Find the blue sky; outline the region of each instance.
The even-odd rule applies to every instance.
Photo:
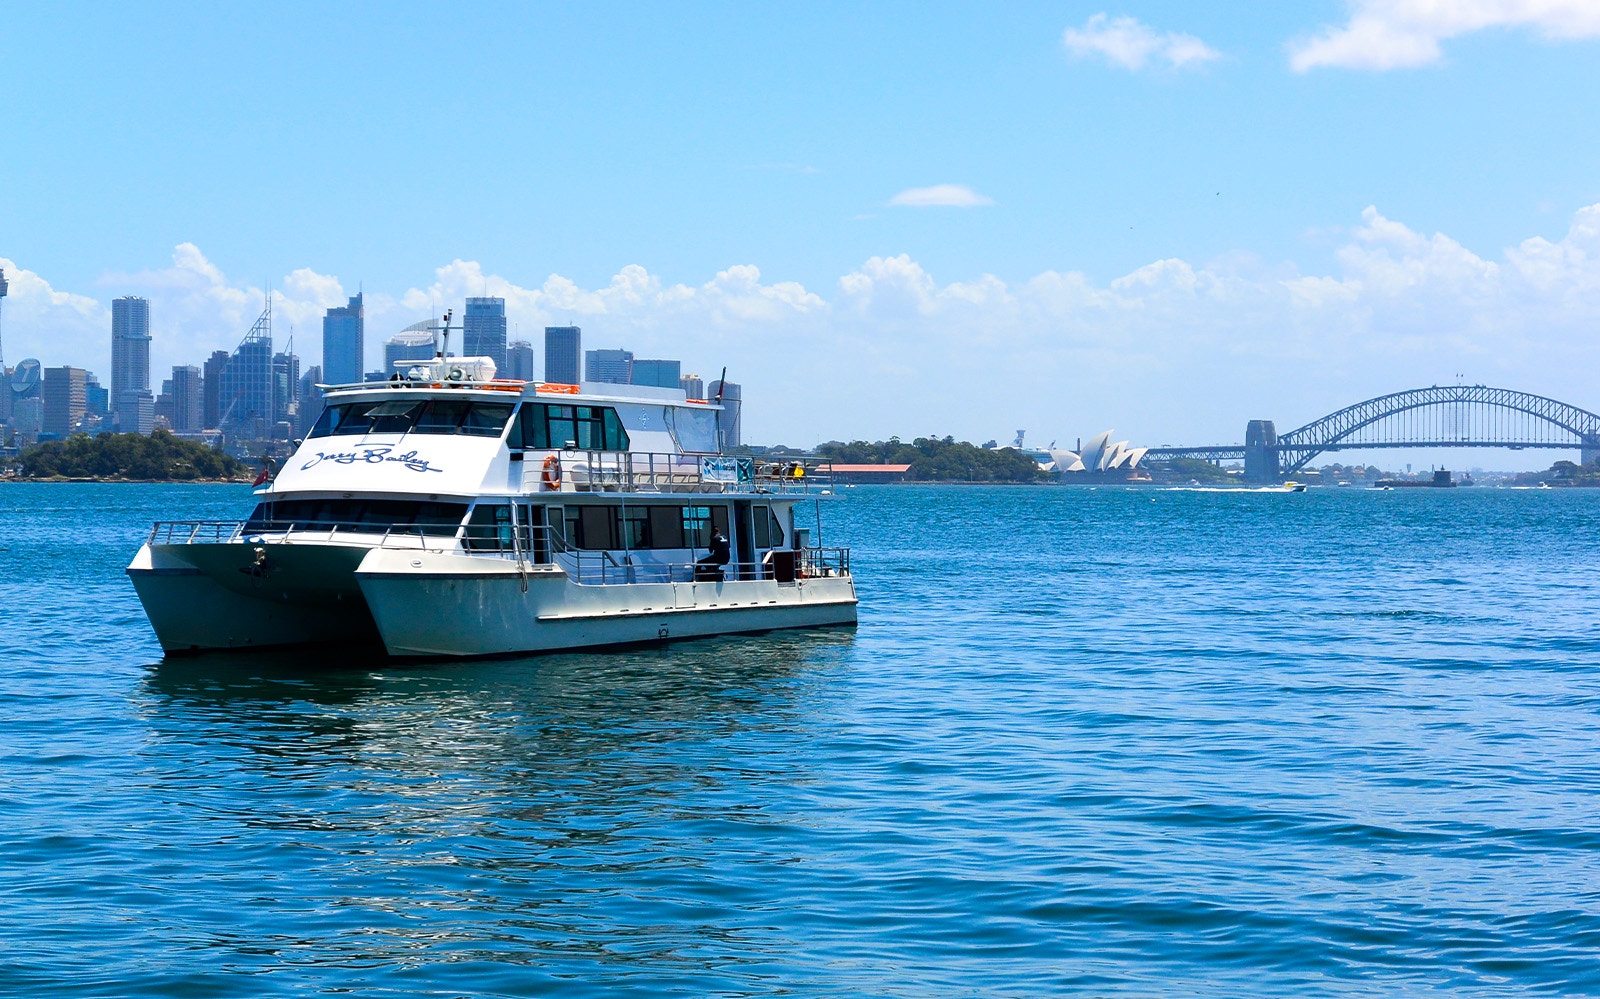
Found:
[[[689,5],[478,6],[460,12],[435,4],[196,6],[22,5],[0,22],[0,265],[24,275],[5,306],[6,356],[108,368],[109,299],[128,292],[152,297],[157,365],[192,362],[242,336],[266,283],[279,290],[280,335],[294,322],[300,352],[316,357],[320,309],[360,286],[370,293],[369,342],[375,359],[383,336],[470,293],[506,294],[520,331],[571,318],[593,346],[623,344],[745,380],[755,436],[768,440],[941,431],[982,440],[1024,426],[1063,439],[1115,425],[1138,442],[1236,438],[1251,415],[1295,425],[1358,398],[1463,375],[1600,407],[1592,378],[1600,303],[1600,241],[1585,210],[1600,202],[1600,13],[1579,0],[1372,0],[1299,4]]]

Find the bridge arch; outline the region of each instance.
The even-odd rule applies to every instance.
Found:
[[[1314,457],[1329,450],[1398,447],[1532,447],[1582,449],[1585,459],[1600,452],[1600,415],[1550,398],[1513,390],[1477,385],[1456,385],[1411,389],[1359,402],[1277,437],[1276,447],[1280,472],[1289,473],[1303,469]]]

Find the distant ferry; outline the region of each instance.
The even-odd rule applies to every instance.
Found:
[[[670,390],[634,386],[537,384],[497,379],[492,359],[439,356],[385,382],[326,387],[326,409],[274,481],[256,488],[257,505],[246,521],[158,521],[126,571],[166,652],[369,641],[397,657],[465,657],[593,647],[792,628],[856,624],[857,604],[848,548],[822,546],[819,504],[816,537],[795,517],[798,502],[832,497],[826,476],[797,465],[774,467],[718,452],[720,406]]]

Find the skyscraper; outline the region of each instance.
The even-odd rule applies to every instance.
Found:
[[[279,352],[273,356],[273,411],[275,420],[279,422],[287,421],[290,426],[279,428],[284,437],[288,436],[296,420],[300,395],[300,358],[291,352]]]
[[[543,378],[545,382],[564,384],[578,384],[581,379],[581,363],[583,359],[581,344],[581,328],[574,326],[545,328],[545,352]]]
[[[45,369],[43,383],[43,398],[41,428],[42,433],[64,438],[75,430],[83,419],[86,409],[86,370],[79,368],[64,366]]]
[[[714,380],[707,388],[707,401],[714,402],[720,401],[723,407],[718,420],[719,448],[724,451],[739,447],[742,443],[742,407],[741,388],[740,384]]]
[[[463,321],[463,356],[486,356],[494,359],[497,369],[505,369],[507,359],[507,324],[504,299],[496,297],[467,297]]]
[[[408,327],[386,341],[384,347],[384,370],[387,377],[399,370],[402,362],[431,360],[435,355],[438,347],[433,321],[427,320]]]
[[[227,351],[218,350],[213,352],[210,358],[204,363],[202,381],[203,400],[202,407],[202,429],[219,429],[221,425],[222,406],[221,395],[224,380],[230,357]]]
[[[687,398],[701,400],[705,399],[705,385],[700,375],[691,373],[680,376],[679,386],[685,393]]]
[[[524,381],[533,381],[535,377],[534,370],[534,349],[528,341],[519,340],[508,343],[506,369],[502,377]]]
[[[169,386],[171,412],[169,416],[173,431],[178,432],[194,433],[203,429],[204,394],[201,368],[192,366],[173,366]]]
[[[363,294],[350,297],[348,306],[328,309],[323,321],[323,369],[326,384],[343,384],[358,383],[363,380],[364,364],[364,319]]]
[[[305,436],[320,416],[324,406],[322,391],[317,386],[323,382],[320,366],[313,365],[307,368],[300,381],[300,407],[296,422],[295,432],[299,436]]]
[[[229,360],[221,380],[219,425],[234,436],[255,439],[266,438],[277,417],[275,407],[273,349],[271,326],[271,303],[269,299],[263,312]]]
[[[622,349],[598,349],[585,352],[585,381],[626,384],[631,382],[634,357],[633,352]]]
[[[149,355],[150,341],[149,306],[146,299],[130,296],[113,300],[112,345],[112,367],[110,397],[113,412],[121,414],[121,401],[126,392],[148,391],[150,387]]]
[[[677,360],[659,359],[634,359],[629,380],[630,384],[670,388],[678,388],[681,374],[681,362]]]

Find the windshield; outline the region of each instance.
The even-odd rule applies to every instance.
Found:
[[[508,403],[477,402],[459,399],[402,399],[329,405],[323,412],[309,434],[309,438],[374,434],[457,434],[474,436],[497,437],[503,432],[514,407]]]
[[[258,506],[245,525],[245,532],[266,532],[293,529],[347,530],[365,533],[380,533],[392,529],[405,533],[450,536],[456,532],[468,507],[463,503],[377,499],[288,499],[262,502]]]

